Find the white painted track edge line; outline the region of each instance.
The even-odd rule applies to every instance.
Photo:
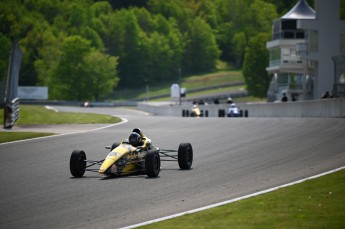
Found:
[[[323,176],[339,171],[345,169],[345,165],[344,167],[337,168],[320,174],[309,177],[289,183],[285,184],[265,190],[254,193],[240,197],[221,202],[210,205],[195,209],[179,213],[164,217],[144,222],[120,228],[121,229],[129,229],[147,225],[151,224],[174,218],[188,214],[194,213],[205,210],[213,208],[231,203],[241,200],[256,196],[274,191],[279,190],[277,189],[283,188],[297,184]]]

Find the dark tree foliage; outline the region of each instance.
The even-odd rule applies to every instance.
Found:
[[[254,67],[255,59],[246,58],[249,54],[256,58],[261,57],[247,52],[257,47],[248,44],[253,37],[260,33],[270,34],[272,21],[287,12],[296,4],[298,0],[161,0],[110,0],[106,1],[94,0],[81,1],[77,0],[13,0],[9,1],[0,1],[0,37],[1,43],[0,68],[1,79],[5,79],[6,67],[8,60],[8,48],[15,38],[22,36],[20,43],[21,48],[24,54],[20,74],[20,84],[24,86],[49,85],[53,97],[57,98],[60,91],[74,99],[92,98],[101,99],[105,94],[99,94],[99,88],[93,88],[94,93],[81,92],[76,95],[76,91],[68,94],[69,87],[65,85],[61,88],[53,83],[59,77],[63,78],[73,76],[59,76],[58,72],[65,75],[73,72],[78,75],[83,82],[92,82],[83,78],[92,72],[99,77],[91,81],[100,85],[98,79],[108,79],[114,90],[118,84],[128,88],[141,86],[145,84],[156,84],[177,79],[180,71],[183,76],[194,73],[207,73],[216,69],[216,63],[220,59],[239,69],[245,65]],[[79,61],[64,61],[63,57],[72,55],[64,45],[76,37],[88,46],[88,52],[83,54]],[[90,63],[97,65],[103,61],[107,63],[103,70],[90,67]],[[341,13],[343,18],[345,13],[345,0],[341,0]],[[268,35],[258,40],[264,45],[270,39]],[[259,50],[263,56],[268,55],[264,48]],[[313,7],[315,0],[308,0],[309,4]],[[262,73],[266,67],[261,64]],[[78,77],[74,79],[73,84],[78,81]],[[91,87],[85,86],[83,90]],[[108,87],[103,91],[109,91]],[[109,73],[113,69],[113,74]]]
[[[345,0],[340,0],[340,15],[342,20],[345,20]]]
[[[267,65],[268,61],[268,54],[265,46],[265,42],[271,35],[267,33],[260,33],[251,38],[245,52],[245,57],[243,69],[243,73],[249,94],[256,97],[265,98],[266,96],[269,85],[271,78],[265,69]]]
[[[290,10],[298,1],[296,0],[283,0],[285,1],[277,0],[264,0],[264,1],[269,3],[274,4],[277,10],[278,14],[282,15],[283,14]],[[308,4],[312,7],[314,8],[314,6],[315,0],[307,0]]]
[[[119,9],[133,7],[146,7],[149,0],[109,0],[109,3],[112,5],[113,9]]]
[[[12,45],[10,40],[1,33],[0,34],[0,51],[1,49],[0,56],[0,81],[6,82],[7,78],[8,59],[8,58],[10,54],[11,45]]]

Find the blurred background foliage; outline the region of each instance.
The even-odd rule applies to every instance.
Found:
[[[265,83],[269,82],[269,77],[264,69],[268,63],[266,49],[262,48],[270,38],[272,21],[288,11],[296,4],[298,0],[137,0],[111,0],[107,1],[87,0],[0,0],[0,81],[6,81],[9,54],[11,45],[15,38],[21,37],[20,45],[24,54],[20,74],[20,86],[49,86],[49,99],[88,100],[101,100],[118,87],[131,89],[144,84],[155,85],[168,81],[178,80],[189,75],[213,72],[219,60],[225,62],[234,69],[241,69],[246,66],[253,66],[252,59],[246,59],[246,55],[252,58],[261,58],[262,66],[254,66],[262,69],[258,73]],[[309,0],[309,4],[313,7],[315,1]],[[342,0],[342,15],[344,12],[344,0]],[[255,50],[256,54],[250,54],[251,50]]]

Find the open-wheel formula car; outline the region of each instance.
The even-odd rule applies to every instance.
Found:
[[[177,161],[180,169],[186,170],[191,168],[193,160],[193,151],[191,143],[181,143],[178,148],[178,150],[161,150],[159,147],[151,146],[147,151],[141,147],[134,147],[128,142],[124,141],[119,144],[115,143],[110,147],[105,148],[111,150],[105,159],[98,161],[88,160],[84,151],[80,150],[74,150],[71,155],[70,160],[70,172],[75,177],[82,177],[86,171],[95,172],[109,176],[117,176],[133,174],[145,174],[149,177],[158,177],[161,167],[161,161]],[[98,168],[94,168],[94,166],[101,166]]]

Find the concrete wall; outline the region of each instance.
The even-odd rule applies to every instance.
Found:
[[[243,111],[243,115],[248,113],[248,117],[317,117],[334,118],[345,117],[345,98],[337,98],[335,99],[316,100],[310,101],[304,101],[281,103],[237,103],[238,108]],[[144,102],[136,104],[138,109],[157,115],[168,116],[178,116],[182,117],[183,110],[190,110],[191,104],[176,105],[171,103],[149,103]],[[200,106],[204,113],[208,113],[208,117],[219,117],[219,110],[228,110],[228,105],[224,104],[220,105],[216,105],[212,104],[207,106]]]

